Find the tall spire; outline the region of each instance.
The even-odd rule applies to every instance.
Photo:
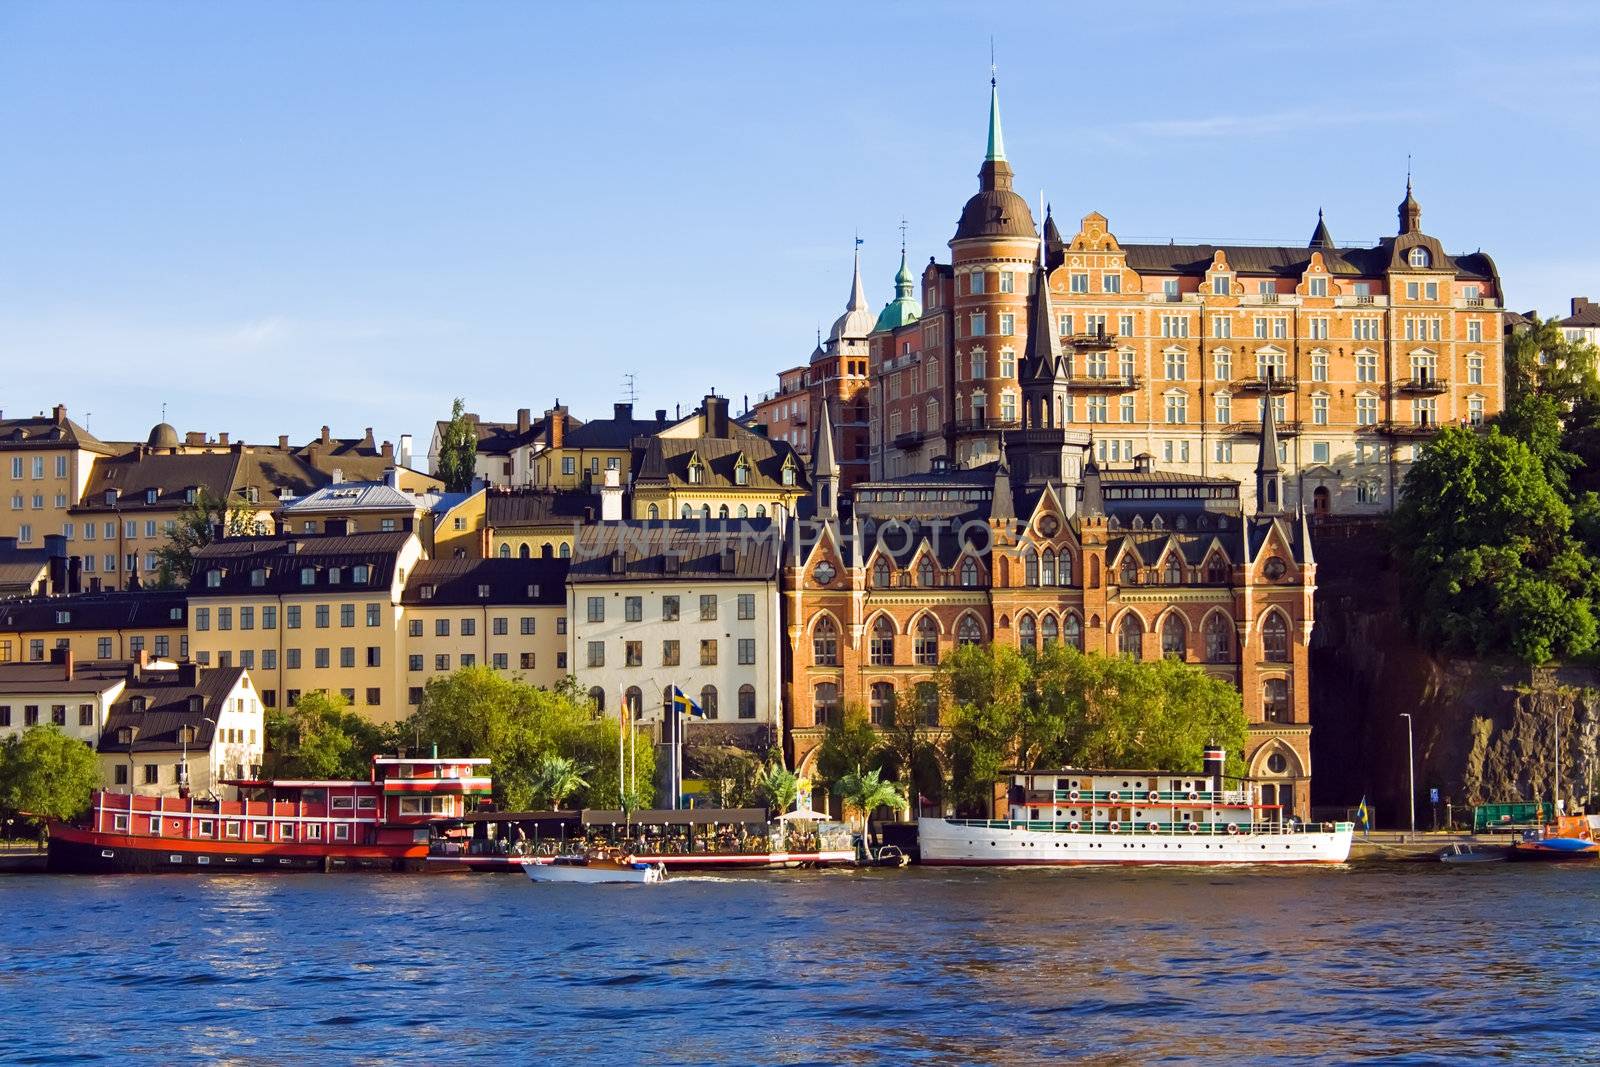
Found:
[[[812,454],[812,475],[813,487],[816,494],[817,516],[822,519],[832,519],[837,517],[837,495],[840,469],[834,453],[833,426],[828,399],[823,395],[820,404],[815,445]]]
[[[992,62],[991,67],[991,100],[988,131],[988,140],[986,161],[1006,161],[998,100],[997,83]]]
[[[1318,221],[1308,246],[1312,248],[1321,248],[1330,249],[1334,247],[1334,243],[1330,233],[1325,223],[1323,212],[1319,207],[1318,216]]]
[[[865,308],[866,305],[862,280],[859,250],[863,240],[858,236],[855,240],[852,292],[846,307],[847,312]]]
[[[1421,210],[1420,205],[1413,195],[1410,159],[1408,154],[1407,167],[1406,195],[1398,209],[1400,227],[1398,232],[1402,235],[1420,231],[1420,220]]]
[[[1258,514],[1275,514],[1281,510],[1282,484],[1279,459],[1278,438],[1276,430],[1272,398],[1275,382],[1274,376],[1269,368],[1266,393],[1262,401],[1262,425],[1256,474],[1256,485],[1257,493],[1256,508]]]

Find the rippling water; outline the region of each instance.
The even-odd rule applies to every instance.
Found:
[[[533,885],[520,876],[13,877],[0,880],[0,1059],[39,1064],[80,1060],[265,1062],[439,1060],[710,1062],[1033,1062],[1049,1059],[1361,1059],[1421,1062],[1475,1059],[1593,1062],[1600,1028],[1600,868],[1506,865],[1464,870],[1435,865],[1374,866],[1273,872],[1128,870],[833,872],[683,879],[652,887]]]

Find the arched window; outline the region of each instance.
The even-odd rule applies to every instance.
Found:
[[[1055,568],[1056,560],[1055,553],[1047,547],[1042,554],[1041,579],[1040,584],[1047,586],[1055,586]]]
[[[749,684],[740,685],[738,693],[738,704],[737,713],[739,719],[754,719],[756,715],[756,692],[754,686]]]
[[[709,520],[711,516],[711,511],[709,503],[702,505],[700,513],[701,520]]]
[[[1073,578],[1073,557],[1067,550],[1063,549],[1058,558],[1058,571],[1057,578],[1059,586],[1068,586],[1072,584]]]
[[[813,627],[813,662],[818,665],[827,666],[838,666],[838,628],[831,616],[821,616]]]
[[[1120,654],[1136,659],[1142,658],[1142,647],[1143,627],[1141,619],[1134,612],[1129,612],[1123,619],[1118,628],[1118,650]]]
[[[1045,615],[1042,620],[1041,626],[1042,642],[1043,646],[1048,648],[1056,644],[1059,640],[1059,623],[1054,615]]]
[[[765,504],[757,504],[755,512],[755,517],[760,518],[765,518],[767,514]]]
[[[969,614],[963,617],[958,627],[957,634],[957,642],[961,645],[973,645],[983,642],[983,631],[975,617]]]
[[[723,520],[730,518],[730,513],[728,505],[724,504],[719,507],[718,517]]]
[[[869,645],[870,664],[881,666],[893,665],[894,659],[895,627],[887,616],[880,616],[873,625]]]
[[[1171,612],[1162,626],[1162,655],[1185,660],[1186,654],[1187,628],[1181,615],[1176,612]]]
[[[688,465],[687,478],[689,484],[700,484],[703,480],[703,466],[698,458],[693,458]]]
[[[624,708],[634,720],[641,719],[643,714],[642,705],[642,691],[637,687],[629,687],[624,694]]]
[[[1262,645],[1264,658],[1269,662],[1289,662],[1290,654],[1287,622],[1281,613],[1272,610],[1267,616],[1262,625]]]
[[[718,719],[718,692],[715,686],[708,684],[702,688],[700,696],[700,705],[707,719]]]
[[[692,505],[688,503],[683,503],[681,510],[681,518],[685,520],[693,519],[694,513]]]
[[[1182,585],[1184,581],[1183,568],[1177,553],[1175,551],[1169,554],[1166,562],[1163,581],[1168,585]]]
[[[872,581],[874,586],[880,588],[887,588],[891,585],[890,568],[888,562],[881,558],[873,564]]]
[[[1091,555],[1089,565],[1089,588],[1099,588],[1101,583],[1101,558],[1097,555]]]
[[[1206,658],[1209,663],[1223,663],[1231,661],[1231,632],[1233,628],[1229,620],[1221,613],[1210,615],[1205,624],[1205,636]]]
[[[1079,651],[1083,651],[1083,634],[1082,623],[1076,615],[1069,614],[1065,617],[1063,625],[1063,637],[1066,644]]]
[[[522,543],[518,549],[518,557],[522,559],[526,559],[530,558],[530,546],[526,543]]]
[[[1418,268],[1428,268],[1430,261],[1430,256],[1428,250],[1422,246],[1412,247],[1408,255],[1408,260],[1411,267]]]
[[[541,545],[540,552],[541,558],[548,559],[554,557],[554,547],[550,542],[546,542]]]
[[[1025,584],[1031,587],[1038,586],[1040,582],[1039,556],[1030,545],[1024,549],[1023,557],[1025,577]]]
[[[1019,648],[1025,651],[1037,651],[1037,634],[1035,621],[1031,615],[1024,615],[1019,619],[1017,628]]]
[[[933,565],[930,559],[925,556],[918,565],[917,580],[918,585],[926,588],[935,585],[935,574]]]
[[[1138,565],[1135,552],[1131,550],[1124,555],[1120,567],[1120,583],[1126,585],[1133,585],[1138,583]]]
[[[876,682],[871,685],[869,693],[869,707],[871,722],[879,727],[893,725],[895,696],[892,684],[887,682]]]
[[[649,505],[647,512],[647,519],[651,521],[659,520],[660,516],[659,508],[657,504],[653,503]]]
[[[1266,679],[1263,685],[1263,715],[1265,722],[1288,723],[1292,722],[1292,709],[1290,705],[1290,694],[1288,680],[1280,678]]]
[[[1213,553],[1209,559],[1207,564],[1206,581],[1213,584],[1226,584],[1229,580],[1230,569],[1227,562],[1220,553]]]
[[[560,546],[559,553],[560,558],[566,559],[571,557],[571,544],[567,542],[563,542]]]
[[[735,484],[741,486],[745,486],[749,484],[749,467],[747,462],[741,459],[735,469]]]
[[[939,636],[937,623],[931,615],[924,615],[919,620],[915,630],[914,645],[914,657],[917,665],[927,666],[938,665],[938,644]]]
[[[605,711],[605,693],[603,688],[597,686],[589,689],[589,697],[595,708],[599,712]]]
[[[749,518],[749,509],[747,504],[739,504],[737,511],[737,516],[741,519]]]
[[[814,724],[819,725],[826,725],[837,720],[839,709],[839,686],[833,682],[820,682],[814,688],[814,700],[813,704]]]
[[[961,584],[965,587],[972,587],[978,585],[978,569],[974,560],[969,557],[964,560],[960,569]]]
[[[511,554],[511,549],[509,543],[502,543],[498,551],[499,558],[509,558]]]

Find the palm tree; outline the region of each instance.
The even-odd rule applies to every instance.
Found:
[[[560,804],[566,797],[588,785],[584,776],[589,772],[589,768],[570,758],[548,753],[539,759],[531,786],[533,796],[547,798],[552,810],[560,810]]]
[[[846,804],[861,811],[863,848],[867,846],[868,832],[868,823],[872,811],[880,807],[890,806],[903,811],[906,806],[906,790],[904,784],[883,780],[879,769],[863,773],[855,772],[844,775],[836,784],[836,791]]]
[[[798,776],[778,763],[771,763],[758,773],[754,785],[767,799],[770,806],[778,815],[788,811],[796,804],[798,797]]]

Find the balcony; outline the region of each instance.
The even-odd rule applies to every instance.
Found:
[[[1075,349],[1108,349],[1114,347],[1117,342],[1117,335],[1100,330],[1092,333],[1072,334],[1061,339],[1064,343]]]
[[[1084,376],[1074,375],[1069,378],[1068,383],[1071,390],[1090,392],[1125,393],[1137,390],[1142,383],[1138,375],[1118,376]]]
[[[1297,378],[1275,376],[1269,377],[1255,377],[1236,379],[1229,384],[1233,391],[1243,393],[1269,393],[1276,395],[1293,393],[1297,386]]]
[[[918,429],[905,432],[901,432],[893,437],[893,446],[899,449],[909,451],[920,448],[924,440],[924,433]]]
[[[1260,420],[1230,423],[1223,427],[1223,432],[1231,436],[1252,437],[1260,437],[1262,426]],[[1274,426],[1278,436],[1287,438],[1298,436],[1301,430],[1302,423],[1298,421],[1290,421],[1274,420]]]
[[[955,424],[958,430],[971,432],[1016,430],[1020,428],[1020,418],[1007,418],[997,415],[980,414],[958,417]]]
[[[1399,381],[1395,385],[1396,391],[1403,394],[1426,395],[1435,395],[1447,392],[1450,387],[1449,381],[1429,374],[1423,374]]]
[[[1420,422],[1387,421],[1377,424],[1376,429],[1379,434],[1398,438],[1428,438],[1434,436],[1442,427],[1438,422],[1425,420]]]

